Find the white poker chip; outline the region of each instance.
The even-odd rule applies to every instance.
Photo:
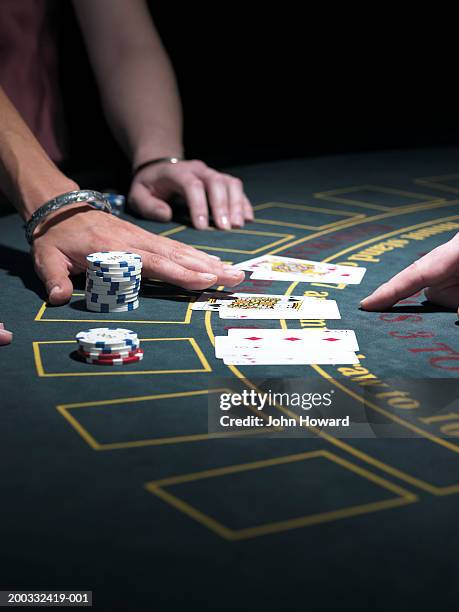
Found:
[[[131,343],[105,346],[101,346],[100,343],[96,344],[92,344],[86,343],[79,341],[78,344],[80,349],[87,352],[94,352],[99,353],[103,355],[108,355],[112,353],[118,353],[124,351],[132,351],[136,350],[140,348],[140,341],[135,342]]]
[[[130,294],[124,294],[110,295],[91,292],[86,292],[86,299],[90,302],[98,304],[97,303],[122,304],[129,302],[134,301],[138,299],[138,291]]]
[[[110,265],[96,265],[88,264],[87,273],[93,275],[97,273],[108,273],[106,274],[115,273],[121,273],[130,272],[131,274],[140,273],[142,269],[142,265],[120,265],[116,266]]]
[[[109,251],[105,252],[99,252],[93,253],[87,256],[87,261],[91,263],[96,265],[115,264],[124,264],[129,265],[133,262],[141,262],[141,256],[135,253],[130,252],[114,251]]]
[[[108,313],[126,312],[134,310],[139,307],[139,302],[140,301],[137,300],[124,304],[115,305],[107,303],[100,303],[96,304],[91,302],[86,301],[86,306],[87,310],[95,312]]]
[[[120,344],[131,341],[138,341],[138,335],[134,331],[122,328],[109,328],[105,327],[103,328],[92,328],[86,331],[81,331],[76,334],[75,339],[85,343],[106,345],[108,346],[116,344]]]

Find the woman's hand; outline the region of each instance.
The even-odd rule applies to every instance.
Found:
[[[392,306],[399,301],[412,295],[423,288],[426,298],[431,302],[450,308],[458,309],[459,305],[459,233],[448,242],[434,249],[396,275],[361,302],[362,308],[366,310],[384,310]]]
[[[141,255],[143,263],[142,275],[147,278],[154,278],[192,290],[202,290],[217,284],[231,287],[240,283],[244,278],[244,273],[222,263],[218,257],[207,254],[194,248],[171,239],[153,234],[133,224],[101,211],[96,210],[86,205],[77,204],[65,207],[45,218],[35,232],[32,252],[37,273],[45,285],[50,304],[57,305],[67,302],[72,294],[73,286],[69,276],[83,272],[87,268],[86,257],[90,253],[102,251],[133,251]]]
[[[168,202],[172,196],[180,195],[186,200],[194,227],[201,230],[209,228],[209,209],[217,228],[224,230],[243,227],[246,221],[252,221],[254,216],[251,204],[244,193],[241,179],[215,171],[201,161],[183,161],[173,164],[166,162],[148,166],[136,174],[132,183],[128,200],[132,209],[145,218],[161,221],[170,221],[173,212]]]

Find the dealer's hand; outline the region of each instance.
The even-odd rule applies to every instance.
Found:
[[[459,303],[459,233],[451,240],[428,253],[382,285],[373,293],[361,302],[362,308],[366,310],[383,310],[390,307],[400,300],[408,297],[420,290],[425,289],[425,295],[429,301],[450,308],[458,309]]]
[[[13,334],[9,331],[4,329],[4,324],[0,322],[0,346],[10,344],[13,338]]]
[[[252,221],[254,216],[251,204],[244,192],[241,180],[230,175],[220,173],[208,167],[202,161],[194,160],[192,161],[183,161],[173,164],[167,162],[148,166],[136,174],[133,180],[128,198],[131,208],[143,217],[159,221],[169,221],[172,216],[172,210],[168,202],[172,196],[180,195],[186,200],[194,227],[201,230],[209,228],[209,208],[217,228],[224,230],[243,227],[246,221]]]
[[[86,257],[89,253],[109,250],[134,251],[142,256],[143,266],[142,273],[144,277],[157,279],[189,289],[200,290],[216,284],[232,287],[244,280],[244,273],[222,263],[218,258],[171,239],[153,234],[143,229],[104,212],[93,209],[86,205],[77,204],[65,207],[45,218],[35,232],[32,252],[36,271],[45,285],[51,304],[58,305],[67,302],[72,295],[73,287],[69,276],[83,272],[86,268]]]

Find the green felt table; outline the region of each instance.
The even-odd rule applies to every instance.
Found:
[[[219,320],[218,313],[191,312],[192,295],[152,281],[144,283],[140,308],[133,313],[99,314],[85,311],[80,278],[70,304],[57,308],[48,307],[33,272],[19,217],[7,213],[0,218],[0,318],[14,333],[13,345],[0,348],[1,480],[1,589],[93,589],[96,609],[173,609],[194,604],[204,609],[295,609],[300,605],[309,609],[421,609],[424,604],[447,610],[457,601],[459,478],[458,410],[436,406],[434,396],[404,390],[404,379],[438,379],[446,385],[457,379],[459,368],[456,313],[424,303],[421,294],[381,314],[359,311],[359,300],[419,256],[452,237],[459,229],[459,149],[386,152],[286,161],[233,169],[243,180],[255,206],[256,220],[242,230],[198,232],[179,222],[160,224],[134,219],[135,223],[235,262],[268,253],[367,267],[365,279],[357,286],[288,283],[245,280],[242,291],[318,295],[339,301],[341,321],[250,322],[255,327],[354,328],[360,345],[360,366],[226,366],[214,357],[214,336],[248,323]],[[249,387],[258,378],[323,380],[337,395],[391,429],[391,436],[344,438],[329,430],[307,430],[297,438],[217,436],[208,434],[207,401],[224,380],[240,379]],[[129,327],[139,333],[145,353],[144,361],[117,369],[92,366],[72,359],[75,332],[101,324]]]

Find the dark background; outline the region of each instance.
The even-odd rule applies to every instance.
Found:
[[[449,15],[424,14],[418,9],[415,17],[372,5],[369,12],[349,13],[349,6],[341,13],[334,4],[324,3],[319,10],[307,4],[284,3],[271,6],[254,3],[199,3],[149,2],[150,9],[176,70],[184,108],[186,154],[218,167],[275,159],[387,148],[459,144],[459,122],[456,86],[457,75],[455,39],[448,34]],[[69,2],[60,3],[61,58],[62,80],[74,164],[93,165],[127,168],[127,163],[111,140],[107,127],[101,119],[101,111],[81,38]],[[86,95],[75,97],[75,83],[83,84]],[[93,135],[96,145],[88,147],[81,134]]]

